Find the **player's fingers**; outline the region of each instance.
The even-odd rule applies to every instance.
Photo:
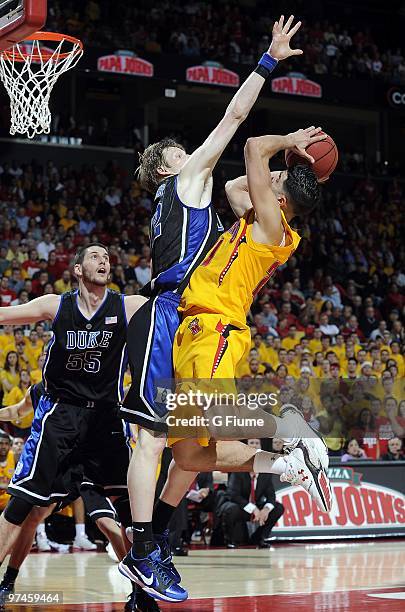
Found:
[[[281,16],[278,23],[279,27],[279,29],[281,29],[282,31],[284,24],[284,15],[281,15]]]
[[[287,21],[284,27],[283,28],[283,33],[286,34],[288,33],[289,28],[290,28],[294,18],[294,15],[290,15],[290,16]]]
[[[298,147],[299,154],[306,159],[310,161],[310,163],[314,163],[314,161],[315,161],[313,157],[307,153],[305,149],[299,148]]]
[[[314,142],[316,142],[324,140],[328,137],[327,136],[326,134],[317,134],[319,135],[311,136],[311,143]]]
[[[304,131],[310,133],[314,130],[315,130],[315,126],[311,126],[309,127],[304,129]]]
[[[303,50],[299,49],[296,49],[292,50],[292,55],[296,56],[301,55],[304,53]]]
[[[301,27],[302,23],[301,21],[298,21],[296,25],[288,32],[288,36],[291,38],[298,30]]]
[[[308,128],[308,133],[310,137],[315,136],[321,132],[322,132],[322,128],[320,127],[313,127],[309,129]]]
[[[273,30],[272,31],[274,35],[277,32],[278,28],[278,23],[276,20],[273,26]]]

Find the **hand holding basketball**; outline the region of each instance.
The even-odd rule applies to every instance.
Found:
[[[304,52],[300,49],[290,49],[290,41],[293,35],[297,32],[301,25],[301,21],[298,21],[295,26],[291,28],[294,18],[293,14],[290,16],[285,25],[284,24],[284,15],[281,15],[280,19],[274,23],[272,34],[272,41],[268,53],[275,59],[279,61],[287,58],[291,56],[300,55]]]
[[[338,150],[336,144],[330,136],[321,131],[321,128],[316,128],[312,127],[305,130],[300,130],[289,136],[296,138],[296,143],[285,151],[285,158],[287,167],[302,164],[310,165],[318,178],[318,182],[322,182],[326,181],[335,169],[338,161]],[[309,137],[310,141],[305,145],[305,139]],[[304,136],[302,132],[306,133]]]
[[[315,162],[314,158],[306,150],[307,147],[312,144],[326,139],[327,135],[323,132],[321,127],[312,126],[305,129],[301,129],[288,135],[291,141],[291,145],[288,150],[301,156],[306,159],[312,164]]]

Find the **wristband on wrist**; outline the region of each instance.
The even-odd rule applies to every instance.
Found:
[[[277,65],[278,61],[267,53],[264,53],[260,59],[257,67],[255,70],[259,75],[266,79],[271,73]]]

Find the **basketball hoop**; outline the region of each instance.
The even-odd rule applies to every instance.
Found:
[[[50,134],[51,115],[49,108],[50,95],[59,76],[75,66],[83,54],[83,45],[81,41],[71,36],[50,32],[36,32],[22,41],[5,50],[0,53],[0,76],[10,97],[11,115],[11,123],[10,134],[26,134],[29,139],[40,133]],[[55,49],[49,48],[40,44],[41,41],[51,41],[58,44]]]

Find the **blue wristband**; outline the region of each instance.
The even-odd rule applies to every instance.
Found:
[[[264,53],[260,59],[258,65],[262,66],[271,72],[272,72],[277,65],[278,64],[278,60],[277,60],[267,53]]]

